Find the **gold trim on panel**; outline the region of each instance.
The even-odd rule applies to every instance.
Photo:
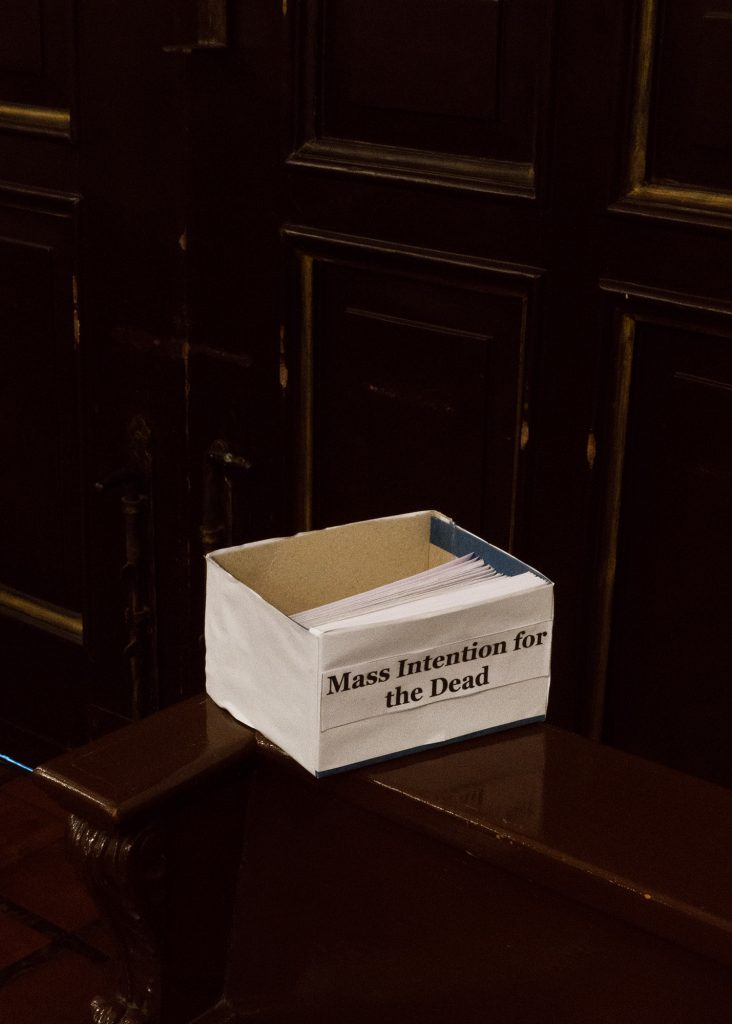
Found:
[[[310,256],[300,255],[301,335],[300,379],[300,429],[299,452],[298,502],[300,530],[312,530],[313,514],[313,412],[314,407],[313,390],[313,273],[314,259]]]
[[[535,289],[545,273],[541,268],[492,261],[481,257],[408,246],[402,244],[313,229],[299,225],[287,224],[282,229],[283,238],[296,249],[301,322],[299,330],[300,360],[296,423],[299,434],[297,445],[296,513],[299,530],[311,529],[314,516],[314,307],[314,266],[320,260],[340,259],[379,260],[388,266],[391,261],[407,261],[419,271],[437,266],[445,273],[477,272],[491,277],[491,294],[518,297],[522,303],[520,343],[517,382],[512,485],[509,525],[510,543],[515,543],[520,527],[519,517],[523,471],[524,451],[528,444],[530,413],[527,388],[530,374],[529,357],[532,344],[532,309],[537,300]],[[482,337],[475,332],[452,331],[461,336]],[[374,316],[361,310],[350,309],[357,314]]]
[[[545,275],[545,268],[504,262],[442,250],[411,246],[399,243],[334,232],[289,223],[284,225],[281,234],[291,245],[323,248],[327,251],[352,251],[382,258],[403,258],[437,266],[483,272],[515,279],[521,283],[525,281],[536,282]],[[505,289],[505,293],[515,293],[515,289]]]
[[[317,138],[307,141],[287,158],[287,165],[362,176],[374,180],[395,180],[440,187],[521,197],[536,200],[535,168],[533,163],[481,158],[463,157],[448,153],[435,153],[350,140]]]
[[[628,170],[627,191],[631,192],[645,182],[647,170],[647,156],[654,47],[657,7],[657,0],[645,0],[641,6],[634,100],[631,124],[631,144]]]
[[[634,282],[627,282],[605,278],[598,283],[601,291],[624,297],[626,302],[630,298],[646,301],[668,307],[674,307],[674,312],[679,309],[696,313],[721,315],[727,317],[732,316],[732,302],[725,302],[721,300],[687,293],[641,286]],[[634,313],[634,320],[652,320],[660,323],[658,316],[639,311]]]
[[[652,183],[643,183],[634,187],[609,209],[623,212],[629,212],[648,217],[688,221],[694,223],[714,224],[718,226],[729,227],[732,220],[732,193],[717,192],[689,186],[671,185]]]
[[[692,184],[662,183],[652,181],[652,170],[648,165],[648,155],[655,46],[659,0],[641,0],[633,101],[630,126],[630,139],[623,196],[609,207],[613,211],[633,213],[643,216],[714,224],[728,228],[732,213],[732,194],[699,187]]]
[[[590,736],[600,740],[603,727],[614,592],[615,586],[624,461],[636,327],[636,320],[630,315],[621,315],[618,327],[616,363],[610,426],[608,438],[608,452],[601,554],[597,579],[596,616],[599,626],[594,645],[592,671],[594,682],[589,724]]]
[[[53,634],[75,644],[83,644],[83,620],[81,614],[30,596],[6,586],[0,586],[0,615],[25,623],[45,632]]]
[[[10,208],[19,209],[32,214],[44,216],[58,216],[73,218],[78,210],[82,198],[77,194],[32,187],[0,179],[0,205]],[[37,243],[24,242],[23,244],[29,245]]]
[[[67,109],[34,106],[0,101],[0,129],[9,129],[15,131],[56,136],[66,138],[71,138],[71,112]]]

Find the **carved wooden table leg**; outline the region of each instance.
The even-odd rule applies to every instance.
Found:
[[[73,815],[70,819],[68,836],[76,865],[108,925],[112,928],[119,947],[119,962],[122,966],[119,993],[112,998],[98,997],[93,1001],[93,1024],[146,1024],[160,1019],[161,987],[167,860],[163,830],[152,825],[114,832],[96,827]]]
[[[37,780],[71,811],[68,836],[72,856],[118,946],[119,976],[115,992],[94,999],[90,1020],[95,1024],[187,1024],[221,1002],[224,987],[227,947],[245,823],[250,751],[255,748],[252,734],[209,702],[190,701],[137,724],[134,744],[130,744],[123,730],[37,769]],[[179,743],[184,734],[188,741],[197,736],[201,743]]]

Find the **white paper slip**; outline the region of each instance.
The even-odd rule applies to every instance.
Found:
[[[417,652],[408,652],[386,659],[378,659],[355,666],[327,669],[321,676],[321,730],[327,730],[365,719],[414,710],[442,701],[476,696],[488,690],[548,675],[551,643],[552,620],[468,639]]]

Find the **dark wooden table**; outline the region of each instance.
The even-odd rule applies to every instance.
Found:
[[[69,833],[78,864],[120,940],[120,981],[117,993],[97,1000],[95,1021],[182,1024],[194,1021],[386,1021],[618,1022],[726,1022],[732,1006],[732,793],[547,726],[529,727],[316,781],[266,740],[201,696],[48,763],[35,776],[71,813]]]

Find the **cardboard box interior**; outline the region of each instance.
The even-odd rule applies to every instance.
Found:
[[[414,515],[362,522],[267,541],[214,553],[219,565],[285,615],[289,615],[389,583],[448,561],[455,557],[452,552],[429,542],[434,513],[424,512]]]

